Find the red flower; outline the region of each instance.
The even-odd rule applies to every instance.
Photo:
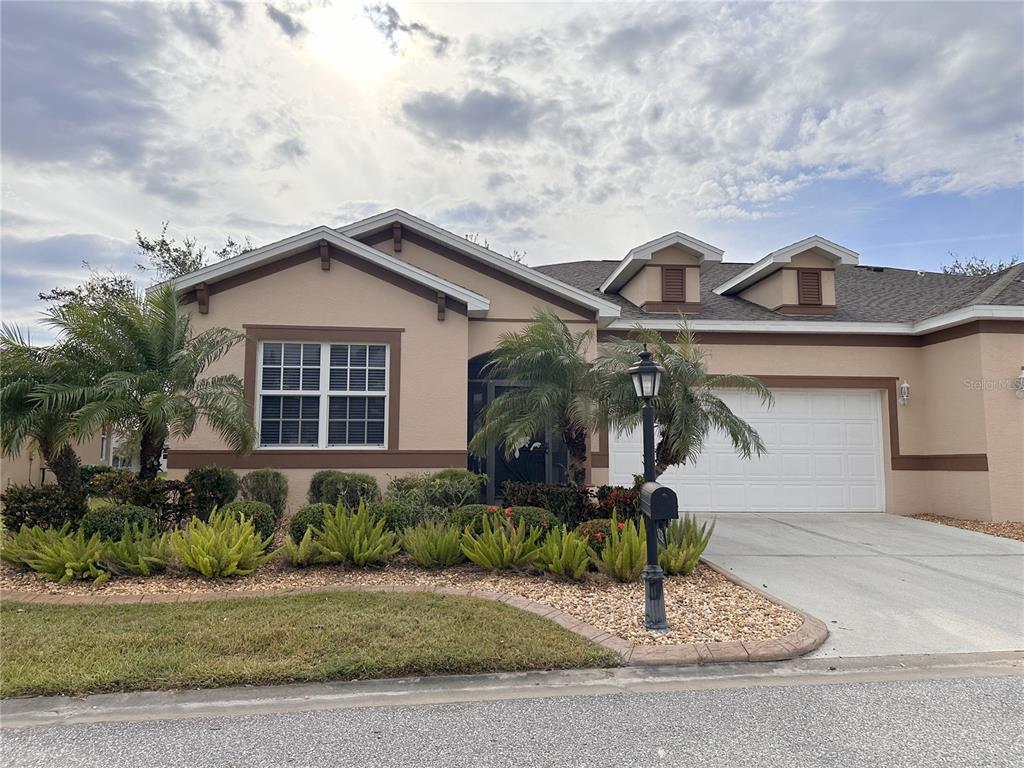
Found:
[[[625,525],[625,523],[623,522],[618,522],[618,528],[620,531],[624,529]]]
[[[513,513],[513,511],[511,507],[509,507],[504,509],[504,513],[506,517],[510,517]]]
[[[596,532],[596,537],[598,541],[599,542],[603,542],[603,534],[600,530]]]

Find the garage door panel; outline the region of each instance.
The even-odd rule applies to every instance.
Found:
[[[881,399],[878,391],[808,390],[776,390],[774,409],[765,409],[755,395],[731,392],[721,394],[722,400],[757,429],[769,453],[747,461],[737,456],[727,436],[715,431],[708,436],[704,451],[696,464],[671,468],[659,480],[677,490],[682,510],[691,511],[884,511],[884,470],[882,458]],[[617,484],[629,484],[642,467],[641,431],[637,429],[625,435],[610,435],[610,480]]]

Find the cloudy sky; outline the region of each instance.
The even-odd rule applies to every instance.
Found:
[[[495,250],[523,249],[530,265],[582,258],[618,258],[635,245],[676,228],[725,249],[727,259],[748,261],[815,232],[861,252],[862,263],[938,269],[950,251],[1001,259],[1024,254],[1024,7],[1018,3],[714,4],[374,4],[281,0],[265,3],[170,3],[2,2],[2,295],[4,320],[30,324],[39,310],[38,291],[82,279],[83,265],[132,269],[134,230],[153,235],[167,219],[173,231],[216,246],[228,235],[261,245],[319,224],[337,225],[396,206],[460,233],[479,233]]]

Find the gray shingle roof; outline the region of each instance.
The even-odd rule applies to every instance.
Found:
[[[796,320],[882,322],[914,322],[975,304],[1024,305],[1024,264],[1017,265],[994,275],[966,276],[883,267],[855,267],[836,271],[837,310],[835,316],[792,316],[780,314],[736,296],[718,296],[713,289],[750,266],[744,263],[706,262],[701,267],[701,310],[695,317],[702,319],[727,320]],[[600,294],[600,286],[618,264],[618,260],[572,262],[537,266],[537,270],[562,281],[612,300],[621,307],[623,320],[657,317],[676,317],[671,313],[647,313],[619,295]]]

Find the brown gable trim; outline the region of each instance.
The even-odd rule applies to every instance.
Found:
[[[833,305],[823,305],[819,303],[815,304],[781,305],[774,310],[780,313],[790,315],[836,315],[836,307]]]
[[[517,318],[477,317],[469,317],[469,323],[487,322],[504,323],[518,323],[529,324],[534,322],[534,318]],[[565,324],[579,324],[593,326],[596,322],[592,320],[562,319]]]
[[[662,301],[660,302],[647,302],[641,305],[641,309],[646,312],[653,312],[698,313],[701,308],[701,303],[674,302],[670,301]]]
[[[264,278],[311,260],[319,259],[323,269],[323,244],[273,262],[261,265],[211,284],[208,289],[211,296],[258,279]],[[349,254],[327,244],[330,259],[346,265],[428,300],[432,303],[436,303],[436,290],[422,285],[360,257]],[[467,314],[467,306],[449,297],[446,302],[446,308],[463,315]],[[197,299],[195,294],[189,292],[182,295],[182,302],[186,304]]]
[[[389,450],[297,450],[259,449],[250,454],[241,455],[228,450],[170,450],[167,455],[168,469],[188,469],[212,465],[241,469],[426,469],[453,467],[463,468],[467,466],[468,451],[412,450],[405,451]]]
[[[479,272],[491,278],[585,318],[594,318],[594,311],[543,289],[520,280],[504,272],[406,228],[403,232],[404,240],[430,250],[463,266]],[[390,235],[385,229],[385,233],[377,233],[360,236],[358,240],[368,245],[376,245],[387,240]],[[386,238],[380,235],[387,234]]]
[[[756,377],[766,386],[773,389],[869,389],[880,390],[885,393],[889,429],[890,464],[893,471],[988,471],[987,454],[904,455],[900,453],[897,402],[897,378],[891,377],[761,375]],[[608,467],[608,439],[607,430],[599,434],[599,451],[591,453],[592,467]]]
[[[404,328],[379,328],[259,325],[242,325],[246,335],[243,385],[250,421],[255,418],[256,385],[257,379],[257,346],[260,341],[357,342],[384,343],[390,345],[390,358],[388,406],[388,451],[396,451],[399,447],[399,423],[401,403],[401,344]],[[325,452],[317,449],[317,453]]]

